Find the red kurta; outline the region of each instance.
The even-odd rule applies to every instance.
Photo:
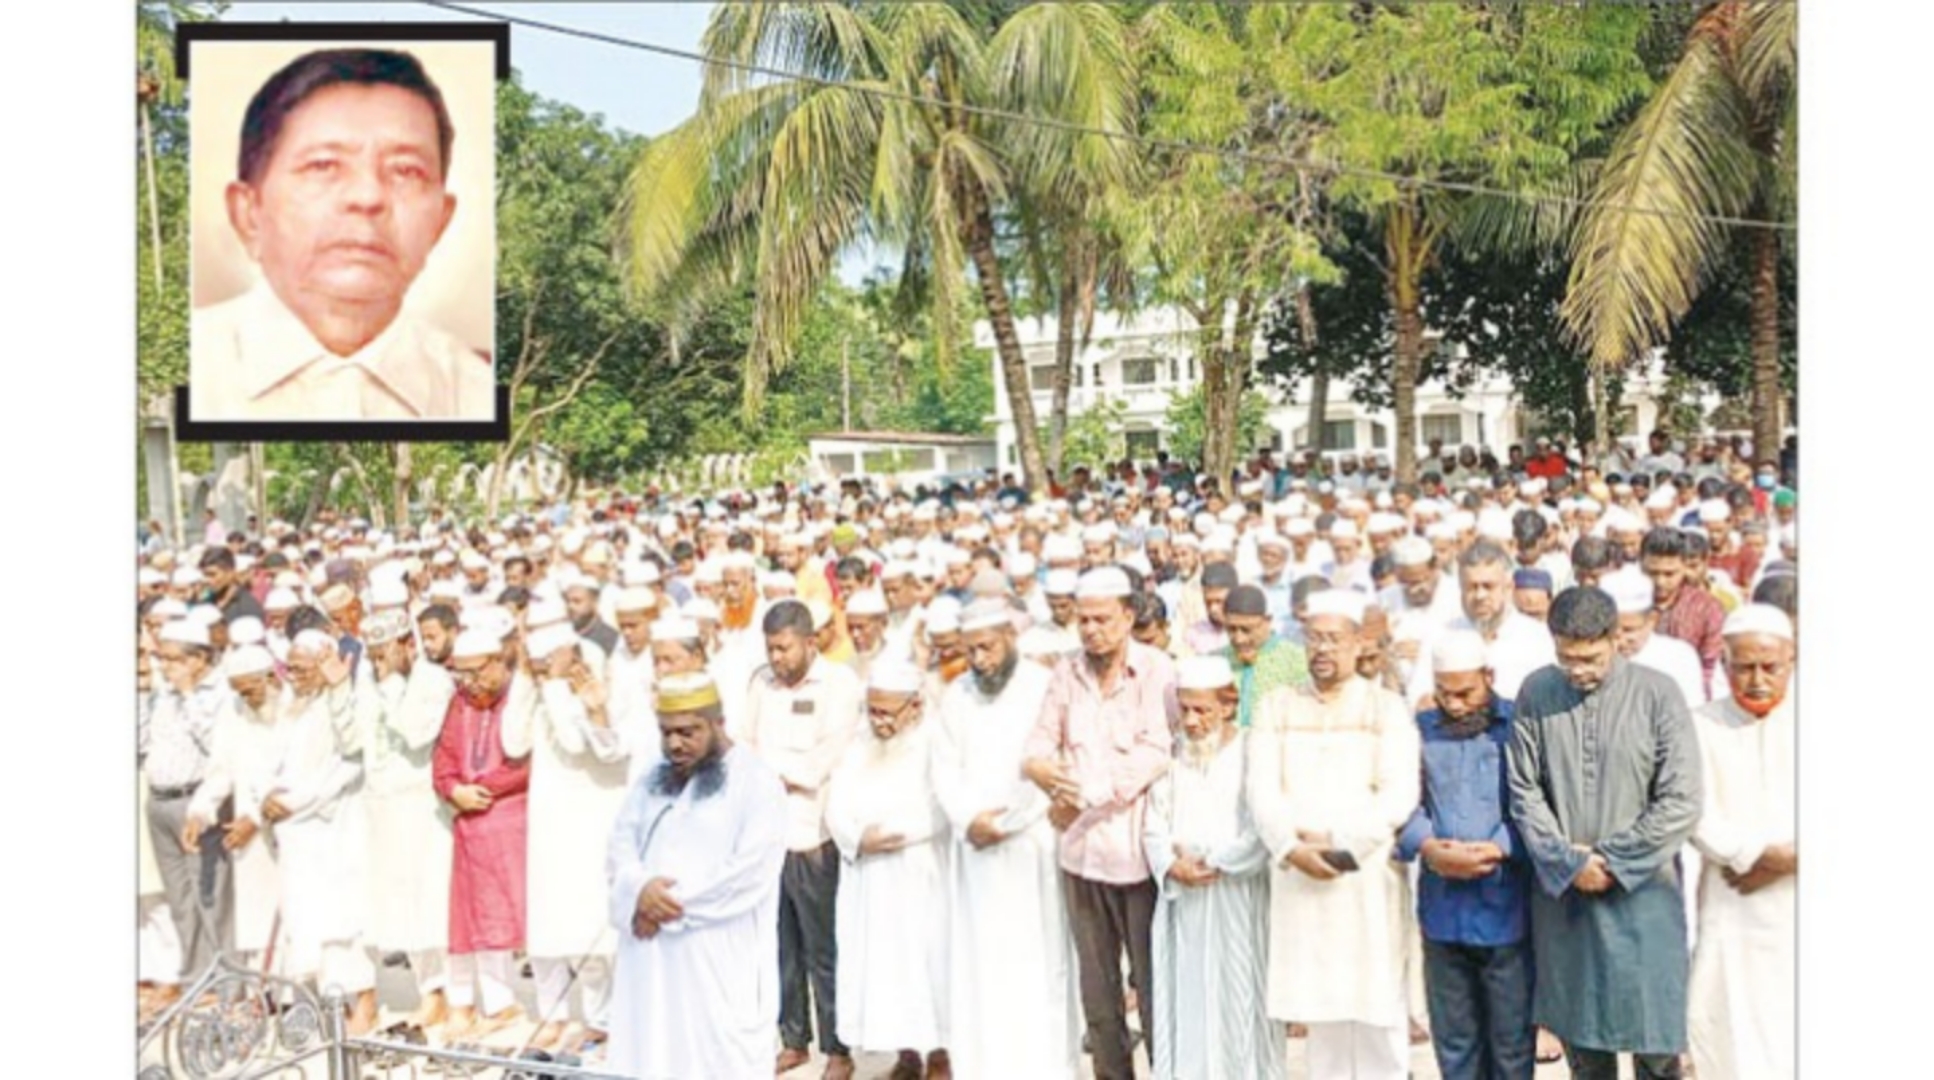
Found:
[[[522,949],[525,940],[526,892],[527,791],[530,773],[529,758],[507,759],[502,744],[502,722],[509,691],[487,708],[470,704],[460,693],[452,698],[433,755],[433,782],[437,795],[447,803],[456,785],[481,784],[494,798],[488,810],[458,814],[455,818],[449,925],[449,953],[456,954]]]

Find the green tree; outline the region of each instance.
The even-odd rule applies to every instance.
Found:
[[[1124,431],[1125,403],[1118,399],[1104,398],[1079,414],[1071,416],[1066,434],[1065,457],[1069,469],[1085,466],[1091,469],[1104,469],[1123,458],[1127,452]]]
[[[1332,36],[1332,51],[1322,54],[1334,67],[1307,82],[1308,104],[1327,124],[1314,141],[1313,154],[1339,171],[1330,187],[1336,198],[1366,214],[1381,235],[1380,250],[1373,252],[1396,326],[1391,377],[1398,475],[1409,480],[1416,475],[1415,392],[1427,362],[1424,284],[1447,250],[1463,241],[1477,246],[1497,212],[1496,200],[1416,184],[1427,180],[1515,190],[1557,190],[1573,178],[1573,157],[1649,85],[1637,44],[1650,16],[1626,5],[1540,5],[1476,6],[1424,4],[1398,8],[1315,5],[1299,9],[1297,17],[1323,24]]]
[[[1755,452],[1765,456],[1780,444],[1782,397],[1782,273],[1791,239],[1781,228],[1728,226],[1714,217],[1743,217],[1773,225],[1797,219],[1797,4],[1728,1],[1705,6],[1686,36],[1682,56],[1619,139],[1601,172],[1575,236],[1565,315],[1569,327],[1601,367],[1630,363],[1667,340],[1725,259],[1743,257],[1748,286]]]
[[[1186,393],[1172,391],[1165,419],[1167,451],[1177,459],[1193,463],[1202,461],[1207,440],[1205,397],[1202,385],[1199,384]],[[1269,428],[1268,417],[1270,402],[1266,395],[1253,389],[1245,392],[1238,409],[1231,441],[1236,447],[1254,447],[1266,441]]]
[[[996,245],[995,217],[1018,194],[1109,185],[1132,158],[1120,140],[1015,122],[967,110],[991,105],[1107,131],[1126,131],[1133,120],[1133,94],[1115,13],[1104,3],[1036,4],[1011,11],[990,34],[965,11],[939,3],[761,4],[719,5],[703,38],[708,57],[742,63],[771,62],[810,78],[757,77],[722,65],[709,68],[697,116],[653,143],[629,183],[627,251],[633,285],[665,306],[680,330],[709,298],[751,279],[757,294],[744,380],[747,419],[756,414],[769,379],[791,362],[811,303],[842,252],[864,235],[908,254],[900,286],[930,301],[942,345],[953,341],[951,322],[972,261],[1015,413],[1027,483],[1038,489],[1044,484],[1044,466],[1008,287]]]

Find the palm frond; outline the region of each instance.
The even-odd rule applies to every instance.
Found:
[[[1592,206],[1585,213],[1573,243],[1573,261],[1562,315],[1573,337],[1599,365],[1622,365],[1667,338],[1673,322],[1687,310],[1724,246],[1726,231],[1708,216],[1741,214],[1755,196],[1755,160],[1744,140],[1745,106],[1713,40],[1694,34],[1682,58],[1614,146],[1600,174]]]

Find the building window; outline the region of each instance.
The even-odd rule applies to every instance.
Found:
[[[1046,366],[1035,366],[1030,368],[1030,389],[1035,392],[1048,392],[1052,390],[1054,381],[1054,368],[1051,364]]]
[[[854,470],[855,459],[853,453],[835,453],[823,455],[822,462],[831,473],[836,476],[844,476],[851,475]]]
[[[1455,447],[1462,445],[1464,440],[1461,414],[1446,416],[1425,416],[1421,418],[1422,438],[1427,445],[1432,439],[1439,440],[1446,446]]]
[[[1356,424],[1354,420],[1326,421],[1324,425],[1321,449],[1327,451],[1353,451],[1356,447]]]
[[[1154,357],[1135,357],[1123,359],[1121,363],[1122,379],[1124,385],[1128,387],[1153,385],[1160,380],[1159,361]]]
[[[1124,440],[1127,457],[1139,461],[1153,460],[1161,448],[1161,433],[1155,430],[1132,430],[1124,433]]]
[[[1388,430],[1384,424],[1373,421],[1371,425],[1372,437],[1372,448],[1376,450],[1384,450],[1388,448]]]

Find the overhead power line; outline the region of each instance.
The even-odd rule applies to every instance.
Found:
[[[969,103],[960,103],[882,87],[832,79],[746,62],[708,56],[702,53],[507,13],[494,12],[444,0],[422,0],[427,6],[532,29],[736,71],[869,95],[879,98],[1038,127],[1119,141],[1191,156],[1201,156],[1331,175],[1344,175],[1381,180],[1405,187],[1511,199],[1583,209],[1595,205],[1591,200],[1556,193],[1506,189],[1475,183],[1418,177],[1405,174],[1307,158],[1225,148],[1091,126]],[[1700,213],[1656,207],[1624,205],[1610,207],[1624,213],[1785,232],[1797,231],[1794,224],[1755,218]],[[1332,0],[1290,0],[1297,3],[1328,2]]]

